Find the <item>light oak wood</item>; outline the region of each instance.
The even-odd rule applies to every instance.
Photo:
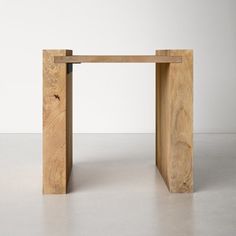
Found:
[[[43,53],[43,192],[48,194],[51,193],[66,193],[69,178],[72,166],[72,63],[100,63],[104,62],[131,63],[156,63],[156,164],[171,193],[172,192],[193,192],[192,159],[192,151],[193,147],[192,134],[192,128],[193,80],[193,52],[190,50],[162,50],[156,51],[156,56],[72,56],[72,50],[44,50]]]
[[[114,56],[110,55],[81,55],[77,56],[76,55],[72,56],[55,56],[54,60],[56,64],[57,63],[179,63],[183,62],[181,56],[171,56],[141,55],[118,55]]]
[[[193,52],[190,50],[160,50],[155,53],[159,56],[182,56],[182,63],[177,64],[156,64],[156,128],[156,164],[168,187],[170,192],[193,192],[193,186],[192,163],[193,141],[192,131],[193,127],[193,110],[192,106],[193,102]]]
[[[68,56],[72,55],[72,50],[44,50],[43,53],[43,193],[48,194],[59,194],[67,192],[67,186],[72,166],[72,64],[54,64],[54,56]]]

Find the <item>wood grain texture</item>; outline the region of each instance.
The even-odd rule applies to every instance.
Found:
[[[169,56],[143,55],[77,55],[79,56],[76,55],[72,56],[56,56],[54,60],[55,63],[181,63],[183,59],[179,56]]]
[[[67,187],[72,165],[72,64],[54,64],[54,56],[68,56],[72,55],[72,50],[44,50],[43,53],[43,194],[52,194],[67,193]]]
[[[157,55],[164,56],[182,56],[182,63],[176,64],[156,64],[156,145],[156,163],[159,170],[170,191],[178,193],[187,192],[193,192],[193,186],[192,162],[193,148],[193,135],[192,137],[193,122],[193,54],[192,50],[161,50],[156,52]]]

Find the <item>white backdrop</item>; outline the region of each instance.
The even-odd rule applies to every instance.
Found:
[[[42,49],[73,49],[75,54],[154,54],[156,49],[169,48],[191,48],[195,50],[194,89],[194,132],[236,132],[236,58],[236,1],[232,0],[164,0],[99,0],[46,0],[35,1],[29,0],[0,0],[0,65],[1,70],[0,83],[0,132],[42,132]],[[74,66],[74,132],[154,132],[154,64],[83,64]]]

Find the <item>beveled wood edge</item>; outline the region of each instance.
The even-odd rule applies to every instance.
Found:
[[[167,56],[147,55],[76,55],[72,56],[55,56],[54,58],[54,62],[57,63],[70,63],[74,64],[87,63],[181,63],[182,61],[182,57],[180,56]]]

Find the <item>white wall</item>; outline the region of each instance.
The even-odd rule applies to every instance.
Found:
[[[1,70],[0,83],[0,132],[41,132],[42,126],[42,64],[41,49],[66,48],[73,49],[75,54],[153,54],[156,49],[167,48],[193,48],[195,52],[194,113],[194,132],[236,132],[236,42],[236,1],[232,0],[164,0],[63,0],[42,0],[38,1],[26,0],[0,0],[0,65]],[[83,64],[74,66],[74,132],[154,132],[154,64]]]

